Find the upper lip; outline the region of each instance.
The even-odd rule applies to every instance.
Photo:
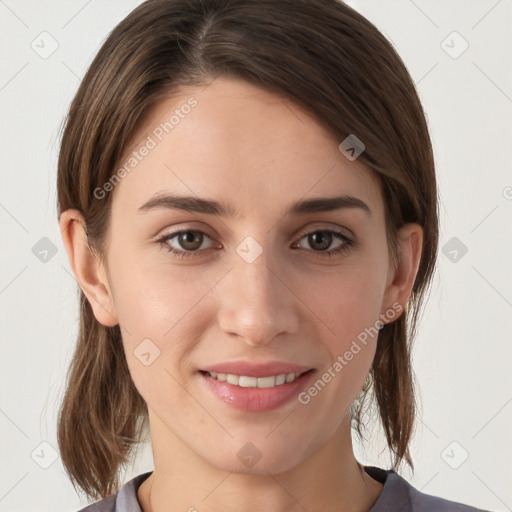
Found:
[[[240,361],[229,361],[208,366],[200,369],[203,371],[247,376],[252,377],[263,377],[284,374],[296,373],[301,374],[313,368],[305,366],[292,363],[276,361],[271,361],[264,363],[255,363]]]

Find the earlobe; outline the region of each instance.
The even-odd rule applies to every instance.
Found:
[[[404,225],[399,229],[398,234],[397,258],[398,262],[396,269],[390,268],[390,274],[385,292],[381,314],[382,321],[386,323],[386,312],[390,310],[399,310],[401,312],[407,308],[407,304],[412,291],[421,259],[423,240],[423,231],[420,225],[415,223],[409,223]]]
[[[86,232],[86,224],[81,213],[75,209],[70,209],[61,213],[59,220],[61,234],[71,268],[81,288],[92,307],[95,317],[102,325],[110,327],[119,323],[115,315],[113,299],[105,270],[98,257],[91,250],[88,244]]]

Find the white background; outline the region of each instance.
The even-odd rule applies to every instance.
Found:
[[[441,197],[441,246],[438,272],[413,351],[422,409],[412,449],[416,472],[402,475],[421,491],[495,511],[512,510],[511,457],[512,391],[510,334],[512,311],[511,263],[512,178],[510,156],[512,137],[512,65],[511,0],[354,0],[349,3],[375,24],[390,39],[409,69],[426,110],[434,146]],[[0,361],[0,511],[71,511],[87,504],[79,500],[65,474],[57,452],[56,417],[66,369],[74,348],[78,318],[76,284],[68,263],[57,222],[55,181],[60,125],[83,74],[108,33],[140,1],[70,0],[0,0],[0,48],[1,168],[0,207],[1,238],[0,271],[1,356]],[[376,431],[365,451],[356,443],[359,460],[387,468],[387,459],[380,453],[384,437]],[[59,45],[53,54],[43,60],[30,46],[46,30]],[[124,481],[153,468],[150,445],[146,443],[132,470],[125,475]],[[31,250],[45,236],[56,246],[57,253],[44,263]],[[441,249],[455,236],[468,252],[454,263]],[[469,47],[458,56],[466,41]]]

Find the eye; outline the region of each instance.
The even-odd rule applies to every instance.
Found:
[[[211,247],[211,245],[204,245],[206,239],[211,239],[211,235],[200,230],[185,229],[171,234],[164,234],[157,239],[158,243],[165,247],[166,250],[180,258],[193,257],[199,256],[202,251]],[[172,241],[173,245],[168,243]]]
[[[300,248],[302,240],[306,240],[312,251],[318,253],[319,256],[339,254],[349,251],[354,245],[354,241],[351,239],[343,232],[334,230],[316,230],[303,234],[298,244],[293,247]],[[324,250],[332,246],[333,242],[338,242],[334,249],[328,251]]]

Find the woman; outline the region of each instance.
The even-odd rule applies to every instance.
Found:
[[[403,461],[413,468],[408,446],[413,431],[415,404],[409,349],[419,312],[434,270],[438,240],[437,192],[432,148],[423,110],[407,70],[387,40],[361,15],[337,0],[264,1],[194,0],[147,0],[111,32],[86,74],[72,104],[63,135],[58,172],[59,223],[69,260],[80,286],[80,332],[59,417],[58,436],[62,459],[73,483],[99,502],[83,510],[157,512],[171,510],[471,510],[475,508],[419,493],[396,472]],[[374,397],[394,464],[391,470],[360,465],[352,451],[352,426],[361,436],[365,399]],[[145,425],[149,424],[155,468],[118,488],[119,469],[128,464]]]

